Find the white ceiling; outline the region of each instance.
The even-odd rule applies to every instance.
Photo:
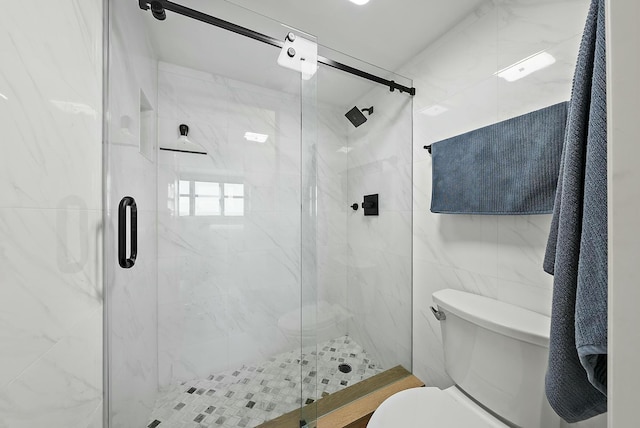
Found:
[[[231,2],[292,26],[316,36],[320,44],[388,70],[394,71],[459,22],[486,0],[371,0],[368,4],[361,6],[356,5],[347,0],[230,0]]]
[[[346,0],[231,0],[173,0],[180,4],[282,40],[288,31],[288,25],[316,36],[318,43],[357,59],[351,58],[323,49],[320,53],[331,58],[385,77],[385,72],[365,63],[373,64],[387,70],[396,70],[487,0],[372,0],[364,6],[358,6]],[[145,20],[152,43],[160,60],[288,92],[299,91],[299,75],[276,65],[277,49],[215,27],[183,17],[168,11],[166,21],[156,21],[147,11]],[[345,107],[372,88],[373,83],[327,67],[320,70],[318,100]]]

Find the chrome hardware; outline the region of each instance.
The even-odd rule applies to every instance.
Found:
[[[286,36],[285,40],[287,40],[291,42],[294,42],[296,37],[295,38],[295,34],[293,32],[289,32]]]
[[[295,49],[291,47],[292,48],[288,48],[287,53],[288,56],[292,58],[295,57],[296,53]]]
[[[435,318],[439,321],[447,320],[446,319],[446,314],[442,311],[435,309],[432,305],[430,308]]]

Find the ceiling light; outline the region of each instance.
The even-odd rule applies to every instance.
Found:
[[[546,52],[542,51],[524,59],[493,74],[504,79],[509,82],[513,82],[529,75],[530,74],[554,64],[556,60],[552,55]]]
[[[6,100],[8,100],[8,96],[7,98],[4,94],[0,93],[0,98],[2,98]]]
[[[354,149],[349,147],[344,146],[337,150],[337,152],[341,153],[345,153],[346,154],[350,152],[350,151]]]
[[[420,110],[419,109],[419,113],[434,117],[444,113],[450,109],[440,105],[433,105]]]
[[[258,142],[259,143],[265,143],[267,140],[269,136],[265,134],[262,134],[250,132],[245,132],[244,138],[248,141]]]
[[[349,0],[353,3],[357,5],[363,5],[368,3],[370,1],[368,0]]]

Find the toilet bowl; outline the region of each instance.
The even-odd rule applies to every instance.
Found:
[[[418,427],[457,428],[508,428],[508,426],[487,412],[467,397],[454,386],[444,390],[431,387],[411,388],[395,394],[383,402],[374,413],[366,428]]]
[[[445,289],[432,294],[438,308],[430,307],[441,329],[445,369],[456,385],[444,390],[431,387],[410,389],[394,394],[382,403],[374,413],[367,426],[373,428],[427,427],[450,428],[501,428],[515,426],[526,428],[560,428],[560,419],[553,411],[545,398],[544,381],[547,364],[550,324],[550,317],[490,298],[457,290]]]

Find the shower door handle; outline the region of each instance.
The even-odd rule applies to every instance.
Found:
[[[134,266],[137,255],[137,205],[134,198],[126,195],[120,202],[118,216],[118,255],[119,265],[123,268],[128,269]],[[130,255],[127,259],[126,253],[127,233],[127,208],[130,207],[130,223],[129,227],[130,235]]]

